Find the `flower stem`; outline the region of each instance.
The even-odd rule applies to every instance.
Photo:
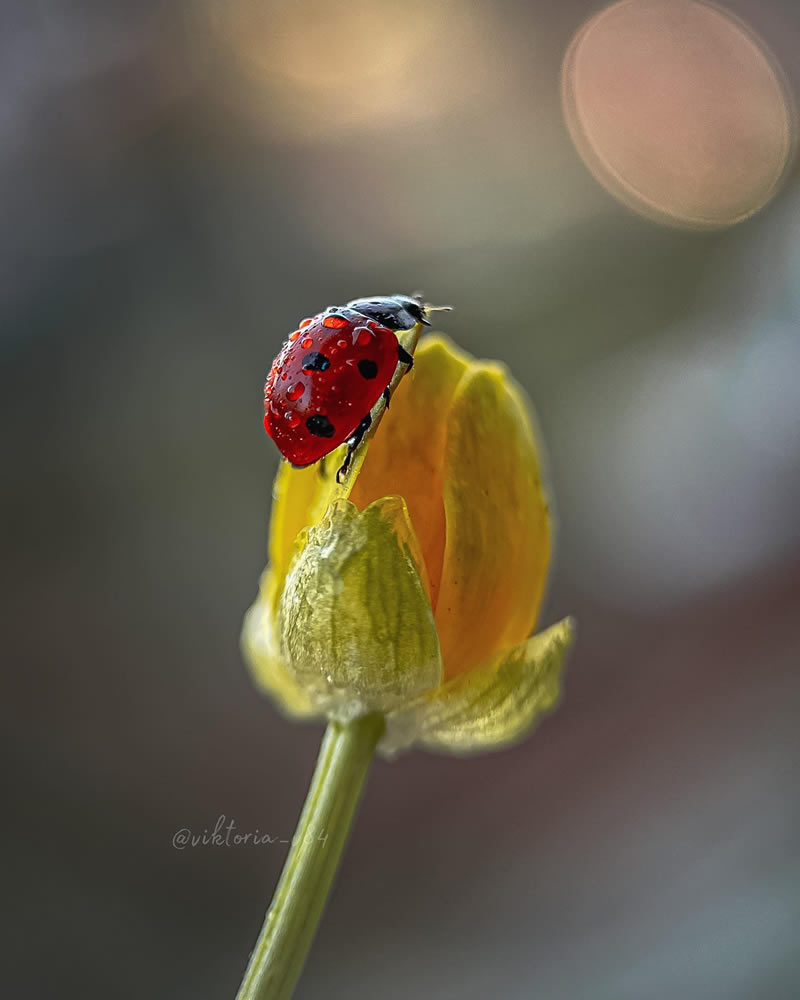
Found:
[[[372,714],[345,725],[333,722],[327,728],[306,800],[279,883],[237,996],[237,1000],[285,1000],[291,996],[302,969],[339,865],[375,749],[384,729],[382,715]]]

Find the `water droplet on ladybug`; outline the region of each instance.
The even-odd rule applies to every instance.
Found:
[[[313,339],[310,337],[305,337],[301,342],[301,345],[305,350],[313,345]]]
[[[288,379],[288,375],[286,372],[282,372],[280,376],[282,381],[286,381]]]
[[[293,332],[289,335],[288,340],[292,342],[296,341],[300,335],[300,330],[298,329]]]
[[[301,397],[304,391],[304,385],[300,382],[298,382],[289,387],[287,394],[288,400],[295,401]]]
[[[307,318],[306,317],[299,325],[299,329],[301,330],[311,324],[312,320],[313,319]]]
[[[371,342],[373,336],[369,330],[363,327],[356,330],[354,334],[354,343],[356,346],[365,347]]]
[[[340,316],[332,315],[326,317],[323,321],[323,326],[330,329],[342,329],[348,326],[349,321]]]
[[[284,415],[285,420],[286,420],[290,428],[295,428],[300,424],[301,420],[298,414],[292,411],[287,411]]]
[[[348,341],[344,339],[339,339],[336,343],[336,347],[343,349],[349,346]]]

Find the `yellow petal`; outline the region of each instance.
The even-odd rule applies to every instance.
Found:
[[[385,712],[440,684],[442,673],[438,639],[424,579],[419,548],[402,498],[385,497],[361,511],[347,500],[336,501],[320,522],[301,535],[279,604],[278,624],[281,654],[294,678],[329,716],[343,720],[374,710]]]
[[[321,491],[325,485],[316,466],[299,469],[291,466],[288,462],[281,461],[274,484],[269,536],[269,558],[273,585],[270,589],[279,595],[290,562],[296,538],[300,531],[309,524],[311,512]]]
[[[447,679],[494,659],[499,653],[524,640],[534,627],[546,577],[549,556],[550,532],[548,508],[541,481],[538,454],[530,412],[520,391],[500,365],[484,363],[472,365],[457,387],[450,413],[443,474],[446,523],[446,543],[436,615]]]
[[[565,619],[516,647],[494,664],[454,678],[428,698],[418,700],[416,705],[387,717],[387,730],[379,749],[388,757],[413,743],[418,743],[432,749],[461,754],[498,749],[524,737],[542,716],[556,705],[560,692],[560,680],[566,653],[573,639],[574,627],[571,619]]]
[[[294,717],[308,717],[317,713],[309,697],[290,674],[278,650],[271,596],[275,589],[273,573],[269,569],[264,576],[260,595],[245,616],[241,640],[242,651],[256,684],[270,695],[285,713]]]
[[[339,499],[349,499],[359,476],[370,445],[388,412],[388,408],[382,396],[369,413],[372,419],[371,425],[353,456],[349,472],[343,479],[341,484],[337,484],[331,491],[327,506]],[[420,335],[423,329],[422,324],[418,323],[410,330],[397,332],[397,337],[401,347],[409,354],[415,357]],[[397,389],[409,370],[405,364],[398,362],[394,373],[387,389],[392,400]]]
[[[468,358],[443,337],[430,335],[422,340],[416,353],[413,371],[400,384],[391,400],[391,406],[372,442],[350,496],[351,500],[362,509],[379,497],[400,494],[405,499],[431,583],[431,604],[436,607],[445,543],[445,514],[442,493],[442,468],[449,408],[457,386],[468,366]]]
[[[320,463],[302,468],[297,468],[284,461],[280,464],[273,487],[273,501],[271,513],[269,537],[269,562],[274,574],[274,593],[277,598],[282,590],[284,578],[295,551],[295,544],[302,529],[319,522],[342,488],[337,485],[335,475],[344,458],[345,446],[341,446],[326,458],[324,469]]]

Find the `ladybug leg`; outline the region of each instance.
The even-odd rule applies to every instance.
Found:
[[[408,352],[398,343],[398,357],[400,362],[408,366],[408,370],[410,371],[414,364],[414,357]]]
[[[362,420],[352,435],[347,440],[347,449],[344,461],[341,467],[337,470],[336,477],[337,484],[341,482],[341,476],[346,475],[352,460],[353,454],[363,439],[372,422],[371,414],[368,413]]]
[[[391,395],[389,387],[386,387],[383,392],[383,397],[386,409],[388,410],[390,405],[390,401]]]
[[[326,477],[326,456],[323,456],[318,463],[318,469],[320,478],[325,479]]]

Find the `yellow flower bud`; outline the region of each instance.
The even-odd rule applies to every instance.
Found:
[[[550,516],[542,484],[537,445],[530,412],[519,389],[499,364],[474,361],[437,335],[421,342],[412,374],[402,380],[362,463],[340,488],[315,467],[297,470],[283,463],[276,478],[270,535],[270,560],[258,598],[244,621],[243,648],[256,680],[289,715],[347,720],[378,710],[386,717],[386,732],[380,747],[386,755],[416,743],[438,750],[463,753],[493,749],[522,737],[557,700],[564,657],[573,635],[568,619],[531,638],[543,592],[550,554]]]

